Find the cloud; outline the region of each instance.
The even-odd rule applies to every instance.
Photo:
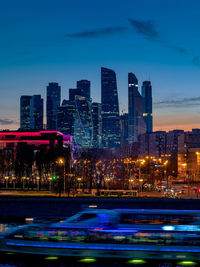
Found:
[[[159,101],[154,103],[155,106],[169,107],[182,108],[182,107],[187,108],[185,107],[199,106],[200,102],[200,97],[194,97],[192,98],[186,98],[175,100],[165,100]]]
[[[185,48],[175,45],[172,44],[166,41],[165,41],[158,39],[152,39],[154,40],[150,40],[152,41],[160,44],[165,47],[175,51],[176,52],[180,54],[188,54],[188,52]]]
[[[188,54],[188,50],[182,47],[178,46],[165,43],[166,47],[170,48],[177,52],[181,54]]]
[[[188,54],[188,51],[184,48],[180,46],[172,44],[169,42],[161,39],[160,37],[160,33],[157,31],[155,23],[152,21],[147,20],[147,21],[138,20],[130,18],[128,20],[132,27],[136,32],[144,37],[150,41],[161,45],[161,46],[172,50],[176,52],[177,53],[184,55],[184,54]],[[94,30],[89,30],[73,33],[68,33],[63,36],[66,38],[95,38],[103,36],[117,34],[123,32],[128,29],[126,28],[128,27],[121,26],[118,26],[114,27],[107,27]]]
[[[126,27],[116,26],[117,27],[112,27],[102,28],[97,30],[89,31],[85,31],[69,34],[65,34],[64,37],[71,38],[92,38],[99,37],[107,35],[111,35],[116,34],[122,32],[126,30]]]
[[[200,66],[200,56],[195,56],[194,58],[193,56],[192,62],[194,65],[199,66]]]
[[[156,25],[151,21],[141,21],[129,18],[128,20],[133,28],[135,29],[137,33],[141,35],[147,39],[155,43],[157,43],[164,47],[168,48],[180,54],[186,54],[188,53],[186,49],[182,47],[172,44],[164,40],[160,39],[160,35],[156,28]]]
[[[134,27],[137,32],[137,33],[141,34],[146,37],[149,38],[157,38],[159,35],[155,28],[155,26],[152,21],[141,21],[133,19],[128,19],[128,20],[133,27]]]
[[[0,119],[0,124],[3,125],[9,125],[15,123],[13,120],[9,119]]]

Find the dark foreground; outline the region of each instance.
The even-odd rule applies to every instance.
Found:
[[[0,253],[0,267],[49,267],[53,266],[60,267],[67,266],[71,267],[86,266],[97,267],[106,266],[104,267],[110,266],[114,267],[129,266],[147,266],[162,267],[195,266],[200,266],[200,262],[196,261],[185,261],[182,259],[177,259],[176,261],[162,260],[163,261],[156,260],[152,260],[130,259],[116,259],[116,260],[104,258],[99,259],[91,258],[76,258],[62,257],[58,257],[31,255],[17,254],[7,253]]]

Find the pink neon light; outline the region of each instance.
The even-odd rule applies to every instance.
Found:
[[[0,136],[7,136],[11,135],[20,136],[40,136],[40,133],[36,132],[0,132]]]
[[[63,135],[63,134],[57,131],[46,131],[30,132],[20,132],[10,131],[8,132],[0,132],[0,135],[7,135],[5,136],[9,135],[24,136],[41,136],[39,135],[43,134],[47,133],[45,134],[52,133],[57,133],[61,135]]]
[[[36,143],[45,144],[49,144],[49,141],[34,140],[0,140],[0,143]]]
[[[43,134],[48,134],[55,133],[63,136],[63,139],[68,140],[72,142],[72,136],[68,135],[65,135],[58,131],[46,131],[30,132],[19,132],[12,131],[8,132],[0,132],[0,136],[8,136],[13,135],[17,137],[18,135],[19,137],[26,136],[41,136]]]

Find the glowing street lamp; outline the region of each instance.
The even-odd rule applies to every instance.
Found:
[[[168,161],[167,159],[164,163],[164,166],[167,166],[168,162]]]
[[[24,183],[26,179],[26,176],[24,176],[22,177],[23,185],[23,191],[25,188],[25,184]]]
[[[58,158],[57,163],[61,166],[63,166],[63,174],[64,178],[63,176],[64,180],[63,178],[64,182],[64,187],[63,194],[65,195],[66,182],[65,178],[66,180],[65,173],[65,159],[63,158]]]
[[[142,160],[141,162],[140,160],[139,167],[139,180],[141,177],[141,166],[144,165],[145,161],[146,160]]]
[[[197,165],[196,163],[197,171],[197,179],[199,179],[199,171],[200,167],[199,169],[200,165],[200,152],[196,152],[195,155],[196,153],[196,161]]]
[[[11,178],[12,178],[13,185],[13,189],[15,189],[15,184],[16,178],[14,174],[13,173]]]
[[[107,186],[108,191],[109,189],[109,183],[111,180],[111,178],[110,177],[106,177],[105,179]]]
[[[38,176],[36,177],[37,183],[37,189],[39,192],[39,183],[40,177]]]
[[[129,178],[129,186],[130,190],[131,190],[133,186],[134,180],[133,178]]]
[[[79,186],[79,190],[80,188],[80,186],[82,181],[82,177],[78,177],[77,179]]]
[[[9,176],[5,176],[4,178],[6,181],[6,189],[8,189],[8,184]]]
[[[57,162],[59,165],[63,165],[65,162],[63,158],[59,158]]]
[[[48,174],[48,178],[47,178],[49,182],[49,191],[51,191],[51,186],[53,178],[52,178],[51,174]]]
[[[141,193],[142,191],[142,184],[144,180],[141,178],[139,179],[140,191]]]
[[[167,193],[168,191],[168,174],[167,170],[168,160],[166,160],[163,164],[166,168],[165,172],[166,176],[167,184]]]

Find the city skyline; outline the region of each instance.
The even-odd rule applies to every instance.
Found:
[[[150,1],[126,0],[125,4],[120,1],[105,1],[97,2],[87,0],[78,4],[61,0],[58,4],[56,1],[20,1],[11,4],[3,2],[1,6],[0,49],[1,96],[0,107],[0,129],[19,129],[19,100],[21,95],[41,94],[43,99],[46,99],[45,88],[49,82],[58,82],[62,89],[62,99],[67,98],[69,88],[73,88],[74,82],[83,79],[90,80],[92,97],[94,102],[100,102],[100,66],[112,69],[116,72],[119,98],[120,110],[127,112],[128,106],[127,73],[132,72],[136,75],[139,81],[139,87],[140,93],[143,80],[150,80],[153,88],[153,100],[154,130],[165,130],[180,129],[189,130],[200,127],[200,104],[199,87],[200,55],[199,46],[200,42],[199,29],[199,18],[198,11],[200,7],[199,1],[195,0],[190,1],[170,0],[165,3],[155,0]]]
[[[164,109],[166,104],[170,106],[171,105],[172,106],[177,104],[177,108],[182,101],[189,102],[193,100],[195,101],[196,100],[191,98],[187,100],[187,99],[167,101],[153,102],[153,107],[154,125],[153,130],[156,131],[167,131],[179,129],[187,131],[188,130],[192,130],[192,128],[200,128],[200,123],[198,124],[190,124],[191,128],[186,125],[183,123],[182,127],[177,127],[175,126],[180,124],[176,123],[169,126],[166,125],[164,121],[161,125],[162,126],[156,125],[159,120],[159,114],[155,113],[155,108],[157,112],[157,110],[156,106],[159,105],[164,105]],[[47,97],[46,90],[49,84],[58,84],[61,88],[61,96],[64,95],[64,97],[61,97],[61,102],[65,99],[69,99],[70,91],[71,90],[78,90],[76,89],[68,88],[64,88],[65,92],[62,91],[63,87],[58,81],[51,81],[46,84],[42,92],[38,91],[37,91],[41,96],[44,100]],[[0,127],[1,130],[7,129],[12,130],[16,130],[21,127],[20,126],[20,112],[19,108],[20,106],[19,104],[18,109],[19,114],[17,122],[12,124],[11,124],[8,119],[4,125],[6,126],[3,128]],[[120,106],[120,98],[119,100],[119,104],[120,114],[122,115],[128,113],[128,88],[127,91],[127,106],[126,104],[122,105],[122,102]],[[144,81],[138,81],[138,90],[142,95],[142,86]],[[46,115],[46,110],[45,108],[43,117],[45,126],[47,124]],[[96,101],[92,98],[93,102],[99,102],[100,104],[101,100],[99,96],[98,101]],[[184,122],[186,118],[181,118],[181,121]],[[127,85],[125,86],[128,86],[128,72],[127,75]],[[120,88],[118,88],[118,94],[120,94]],[[116,79],[118,82],[117,74],[116,72]],[[32,91],[32,94],[33,96],[35,91]],[[155,95],[153,94],[154,90],[152,90],[152,95]],[[93,93],[92,88],[91,89],[91,93]],[[30,96],[26,94],[25,94],[24,96]],[[20,102],[20,99],[19,100],[15,102]],[[99,89],[101,93],[101,88],[99,88]],[[175,114],[173,116],[176,118]],[[101,81],[98,82],[101,84]],[[12,127],[7,127],[7,126],[11,126]],[[85,80],[83,77],[83,81]],[[195,103],[194,106],[196,106]],[[1,123],[1,118],[0,121]]]

